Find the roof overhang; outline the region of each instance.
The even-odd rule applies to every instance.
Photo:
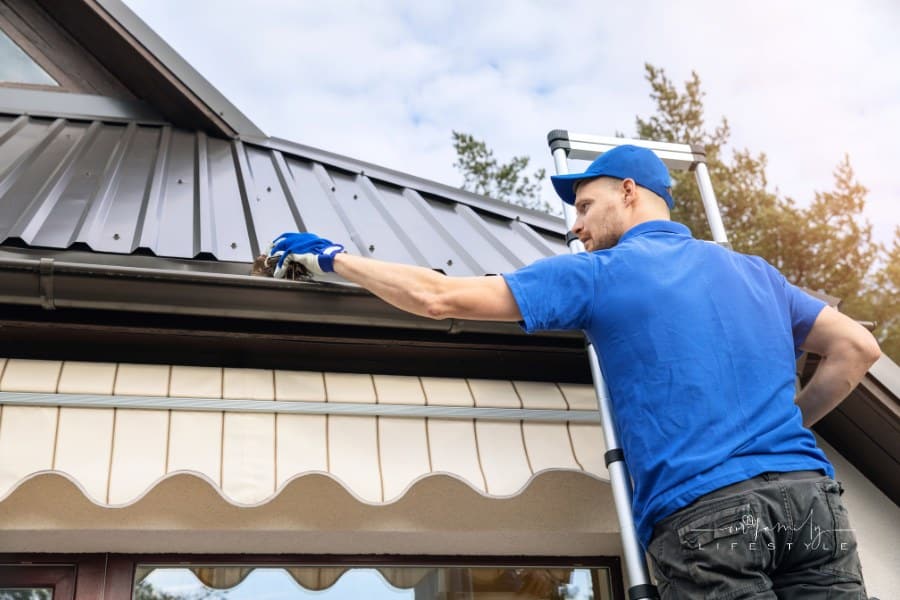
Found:
[[[134,94],[161,113],[173,124],[228,138],[245,135],[260,136],[266,135],[120,0],[72,0],[64,2],[37,0],[45,10],[92,54]]]

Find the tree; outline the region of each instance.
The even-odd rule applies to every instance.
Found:
[[[875,276],[875,292],[873,303],[875,310],[875,317],[881,326],[876,331],[883,352],[896,361],[900,363],[900,226],[894,230],[894,244],[884,261],[884,265]]]
[[[868,307],[868,313],[878,324],[875,334],[879,341],[883,353],[891,357],[895,362],[900,362],[900,227],[896,227],[891,250],[887,251],[881,267],[873,276],[873,283],[870,293],[864,296],[869,305],[858,309],[854,307],[861,315]]]
[[[485,142],[465,133],[452,131],[453,142],[457,157],[454,166],[458,168],[464,176],[463,189],[521,206],[546,212],[554,212],[551,205],[540,198],[543,181],[547,173],[543,168],[536,170],[530,177],[523,173],[528,167],[530,160],[527,156],[515,156],[506,164],[501,163],[495,158],[492,150],[487,147]]]
[[[885,252],[871,237],[872,226],[862,216],[867,190],[856,178],[847,155],[834,170],[834,188],[826,192],[817,192],[807,208],[799,207],[794,200],[769,191],[766,170],[767,161],[764,153],[755,154],[746,149],[733,150],[729,161],[722,155],[731,135],[726,118],[710,130],[705,122],[702,90],[699,77],[694,71],[681,92],[666,76],[664,70],[647,64],[645,76],[651,87],[651,98],[656,102],[656,113],[647,118],[636,117],[637,134],[639,138],[699,145],[704,148],[711,177],[732,247],[739,252],[760,255],[782,271],[790,281],[805,288],[821,291],[842,299],[842,309],[855,318],[879,322],[876,332],[885,353],[900,360],[900,308],[897,301],[900,252],[900,241],[895,242],[891,255],[879,260]],[[673,197],[677,199],[672,219],[685,223],[699,237],[711,237],[698,191],[691,173],[673,173]]]
[[[792,235],[792,244],[785,244],[777,258],[783,264],[782,271],[789,280],[800,282],[808,288],[822,290],[831,295],[844,299],[849,308],[865,292],[870,291],[866,279],[881,248],[872,242],[871,233],[872,227],[862,216],[867,190],[856,179],[847,155],[834,171],[834,189],[828,192],[817,192],[810,206],[804,210],[796,210],[791,204],[791,215],[801,219],[796,223],[784,224],[799,235]]]

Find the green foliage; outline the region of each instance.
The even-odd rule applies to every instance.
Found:
[[[872,283],[867,294],[863,297],[862,306],[858,307],[854,306],[852,310],[875,320],[879,325],[875,332],[881,346],[882,352],[890,357],[896,362],[900,362],[900,227],[896,227],[891,249],[887,251],[881,267],[872,277]]]
[[[484,142],[467,133],[452,131],[454,148],[458,158],[454,164],[462,173],[464,177],[463,189],[521,206],[546,212],[553,212],[552,207],[540,197],[542,185],[546,175],[545,168],[538,169],[530,177],[524,173],[530,162],[529,156],[514,156],[507,164],[500,163]]]
[[[211,600],[218,597],[227,596],[228,590],[219,593],[215,590],[204,588],[203,590],[192,593],[188,592],[179,594],[175,594],[164,591],[158,589],[148,582],[142,580],[135,588],[134,600]]]
[[[867,191],[856,178],[847,155],[835,168],[833,190],[817,193],[808,207],[799,207],[794,200],[769,191],[766,173],[767,160],[764,153],[755,154],[746,149],[733,150],[729,160],[723,154],[731,133],[724,117],[712,130],[706,126],[699,75],[692,73],[683,90],[678,89],[661,69],[647,64],[645,73],[657,111],[648,118],[636,118],[638,138],[700,145],[705,149],[711,177],[730,242],[737,251],[761,256],[778,268],[795,284],[841,298],[843,310],[857,319],[878,322],[876,333],[884,352],[896,360],[900,360],[900,228],[890,254],[872,240],[870,223],[862,217]],[[711,238],[693,173],[673,173],[673,196],[677,202],[671,218],[686,224],[698,237]]]

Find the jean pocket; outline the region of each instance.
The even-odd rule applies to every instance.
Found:
[[[750,493],[719,499],[696,507],[679,522],[675,531],[680,547],[680,560],[693,585],[709,597],[722,598],[736,598],[748,593],[758,593],[768,588],[768,579],[762,574],[767,561],[767,546],[759,527],[761,509],[759,503],[751,498]]]
[[[688,517],[686,523],[678,527],[677,534],[682,547],[686,549],[696,549],[714,543],[718,540],[722,540],[736,536],[746,537],[750,536],[755,538],[758,520],[750,502],[746,497],[739,497],[726,503],[720,502],[711,503],[704,509],[699,508]]]

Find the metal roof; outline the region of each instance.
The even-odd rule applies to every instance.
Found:
[[[79,250],[119,255],[140,254],[171,258],[248,263],[283,231],[312,231],[345,244],[351,252],[376,258],[426,266],[453,275],[497,274],[565,251],[562,220],[340,156],[277,140],[226,140],[167,125],[44,118],[21,115],[0,115],[0,246]]]

